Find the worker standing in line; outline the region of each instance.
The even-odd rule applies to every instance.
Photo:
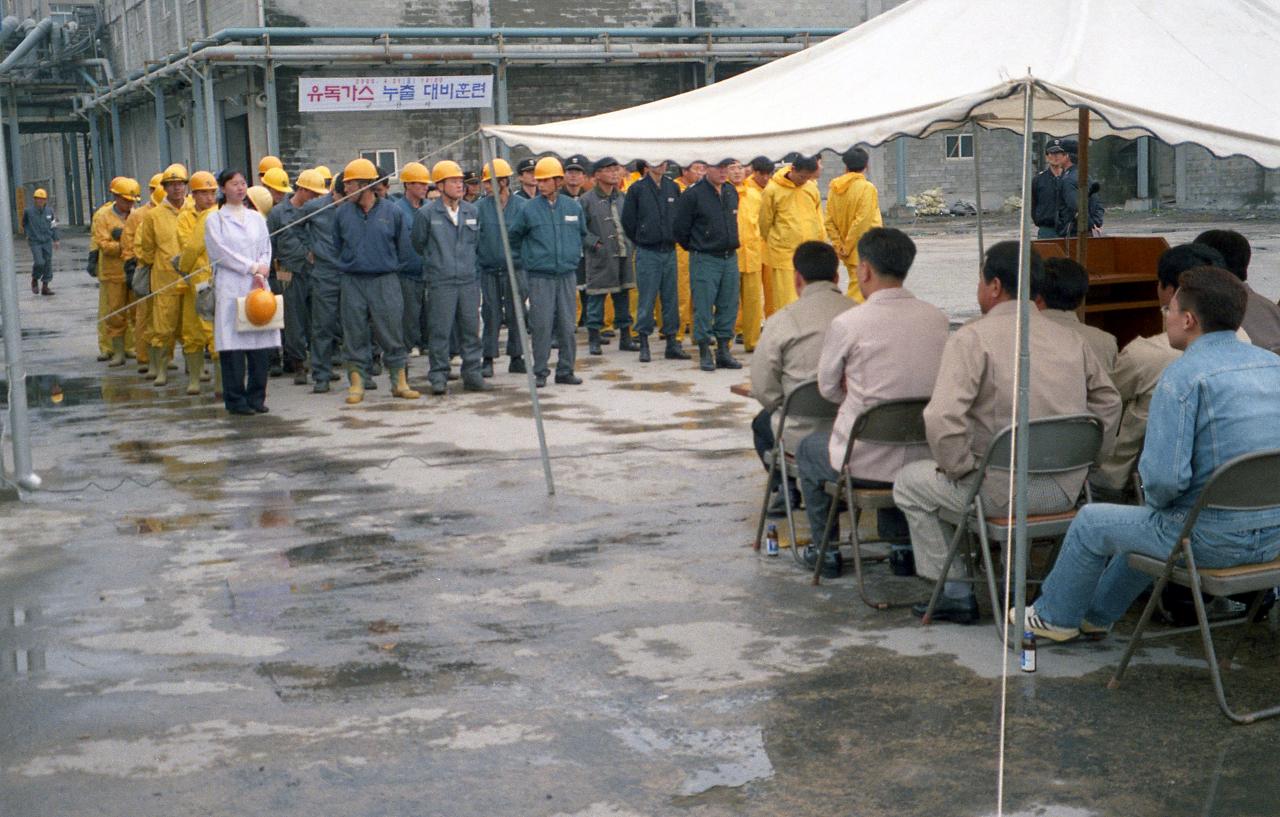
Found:
[[[677,244],[676,249],[679,310],[679,329],[677,337],[680,341],[692,331],[693,317],[693,303],[690,272],[690,256],[685,248]],[[696,160],[689,163],[674,180],[681,194],[705,176],[707,169],[707,162]]]
[[[519,253],[529,278],[529,319],[531,327],[535,381],[538,387],[545,386],[549,375],[549,358],[553,337],[559,342],[555,380],[557,384],[580,385],[583,381],[574,374],[576,355],[574,332],[575,271],[589,236],[579,203],[559,193],[564,174],[560,161],[551,156],[538,160],[534,173],[539,195],[519,210],[508,228],[513,253]]]
[[[517,162],[516,171],[520,184],[515,194],[526,200],[531,200],[537,196],[538,188],[535,179],[534,172],[537,162],[532,156]]]
[[[273,259],[276,275],[283,291],[285,325],[282,334],[284,371],[294,374],[294,385],[305,385],[307,381],[307,355],[309,332],[309,263],[307,256],[305,225],[292,226],[302,217],[303,206],[327,192],[323,180],[315,170],[304,170],[298,177],[293,194],[273,207],[267,219],[268,232],[271,236]]]
[[[406,347],[412,350],[421,350],[426,348],[428,340],[425,310],[425,283],[422,257],[411,245],[411,255],[399,273],[404,309],[403,323]],[[426,195],[431,183],[431,174],[425,166],[417,162],[409,162],[400,169],[399,176],[405,194],[395,203],[405,214],[412,229],[417,212],[426,204]]]
[[[124,221],[140,198],[138,182],[126,177],[112,178],[109,188],[113,198],[95,210],[90,221],[90,251],[97,254],[92,274],[98,281],[98,362],[112,361],[113,351],[107,316],[115,311],[108,306],[112,288],[101,280],[103,254],[99,247],[93,225],[100,213],[106,213],[116,208],[120,202],[115,198],[122,194],[130,205],[121,224],[121,234],[114,237],[108,235],[115,248],[114,259],[117,269],[108,271],[108,275],[123,283],[116,293],[123,296],[118,308],[123,309],[128,303],[129,288],[124,276],[121,248]],[[124,348],[124,358],[132,357],[132,311],[127,309],[118,316],[122,326],[121,337]]]
[[[333,370],[341,328],[340,306],[342,274],[336,245],[334,224],[337,213],[342,207],[350,206],[341,191],[331,191],[305,204],[300,218],[304,218],[305,242],[310,264],[310,347],[311,373],[314,393],[329,393],[331,381],[340,379],[340,375]]]
[[[826,206],[825,229],[837,254],[844,264],[848,277],[847,295],[857,303],[866,301],[860,290],[855,271],[859,263],[857,245],[864,233],[883,224],[876,186],[865,177],[870,154],[862,147],[852,147],[841,156],[847,172],[833,180],[829,186]]]
[[[55,293],[49,287],[52,277],[52,255],[55,249],[60,248],[60,241],[55,214],[52,207],[48,205],[48,194],[43,188],[37,188],[33,195],[33,205],[23,212],[23,226],[33,259],[31,290],[35,294],[50,296]]]
[[[738,200],[735,188],[727,182],[727,170],[735,161],[726,158],[707,168],[702,179],[690,186],[678,199],[673,227],[674,238],[690,253],[691,289],[694,300],[693,335],[700,351],[700,369],[713,372],[716,368],[741,369],[741,364],[730,354],[739,304],[739,276],[737,260],[738,236]],[[713,339],[717,346],[713,357],[711,349]]]
[[[576,154],[569,157],[564,164],[565,179],[560,189],[560,194],[581,203],[581,197],[588,191],[586,172],[586,168],[590,166],[590,161],[585,155]],[[586,291],[586,271],[584,254],[575,273],[577,290],[575,312],[575,328],[584,326],[587,296]]]
[[[742,337],[745,351],[749,353],[753,351],[759,338],[763,321],[763,284],[761,274],[763,246],[758,229],[759,212],[762,195],[759,187],[749,181],[747,168],[737,161],[727,168],[727,178],[738,194],[738,224],[739,246],[737,257],[740,280],[739,331]]]
[[[445,160],[436,163],[431,172],[431,180],[441,192],[441,197],[423,206],[412,217],[411,248],[421,255],[427,291],[430,367],[428,377],[432,395],[446,395],[451,365],[451,339],[456,338],[462,359],[461,374],[464,390],[483,391],[491,388],[483,379],[479,316],[481,293],[477,261],[480,224],[476,206],[464,200],[465,188],[462,169],[456,162]]]
[[[134,192],[137,188],[137,181],[124,177],[115,177],[108,188],[113,196],[113,202],[100,208],[93,216],[91,230],[94,243],[98,251],[98,279],[100,291],[105,293],[105,315],[111,315],[105,322],[105,330],[112,354],[107,366],[115,368],[124,366],[126,361],[126,313],[122,311],[127,305],[128,284],[125,280],[121,244],[125,223],[135,203]]]
[[[771,282],[766,283],[773,286],[773,305],[776,310],[786,306],[798,299],[794,281],[793,253],[802,242],[813,240],[827,241],[821,206],[821,195],[815,180],[820,171],[817,157],[798,156],[792,163],[781,168],[772,176],[764,191],[759,220],[760,232],[768,246],[768,262],[772,271]]]
[[[362,402],[367,378],[372,366],[371,334],[379,345],[390,374],[392,395],[404,399],[417,399],[421,394],[408,386],[405,366],[407,355],[403,337],[403,303],[398,273],[408,259],[411,248],[409,224],[403,211],[377,194],[374,183],[381,177],[373,163],[362,158],[351,161],[342,172],[344,191],[351,201],[339,207],[334,222],[334,243],[341,270],[341,317],[345,361],[350,382],[346,401],[350,406]]]
[[[511,189],[512,168],[504,159],[495,158],[492,165],[497,184],[491,179],[491,166],[486,164],[482,173],[482,181],[487,193],[476,203],[480,227],[477,258],[482,294],[483,339],[482,344],[482,377],[493,377],[493,360],[498,356],[500,327],[505,321],[507,328],[506,352],[509,358],[508,373],[527,373],[522,353],[522,344],[515,313],[516,307],[524,309],[528,289],[527,280],[518,255],[512,255],[520,292],[513,296],[498,218],[498,209],[501,205],[504,222],[510,226],[516,213],[528,200],[514,194]]]
[[[624,196],[617,188],[623,167],[615,160],[607,156],[595,162],[592,168],[595,186],[579,199],[590,235],[590,245],[585,254],[586,277],[585,288],[587,295],[586,320],[590,355],[602,355],[606,303],[611,301],[619,333],[619,351],[636,351],[638,347],[632,340],[629,290],[635,289],[634,272],[631,261],[631,247],[622,228],[621,218]]]
[[[167,386],[167,364],[180,330],[183,294],[188,288],[174,268],[171,260],[181,255],[181,246],[178,230],[179,215],[186,201],[188,174],[184,165],[175,163],[166,168],[160,181],[166,197],[143,218],[136,240],[138,262],[150,268],[151,310],[152,333],[150,355],[155,387]]]
[[[333,174],[327,166],[323,165],[318,165],[313,169],[320,175],[327,192],[332,190],[333,180]]]
[[[765,237],[759,226],[759,210],[763,203],[764,191],[776,168],[775,163],[767,157],[757,155],[749,164],[744,187],[757,193],[754,213],[755,221],[755,234],[759,236],[761,286],[765,320],[781,307],[774,302],[773,272],[769,264],[769,251]]]
[[[153,332],[151,326],[151,299],[139,299],[131,287],[131,278],[138,264],[136,242],[137,234],[147,214],[164,199],[164,191],[160,184],[162,173],[156,173],[150,178],[147,199],[141,206],[135,206],[126,220],[121,240],[121,249],[129,302],[139,301],[128,314],[133,321],[134,331],[135,356],[139,374],[155,374],[149,370],[150,343]]]
[[[191,209],[183,208],[178,217],[178,232],[182,250],[176,269],[185,279],[186,290],[182,295],[181,335],[188,379],[186,393],[191,396],[200,394],[200,383],[209,379],[204,364],[206,350],[212,359],[214,372],[220,376],[214,387],[216,393],[221,394],[220,368],[213,341],[214,337],[212,320],[201,318],[196,311],[196,295],[199,284],[211,284],[214,273],[211,269],[205,243],[205,223],[210,214],[216,211],[218,187],[216,178],[209,171],[198,171],[192,175],[188,185],[193,205]]]
[[[267,173],[272,170],[279,170],[283,171],[283,163],[279,158],[273,155],[268,155],[261,158],[258,164],[258,179],[257,184],[270,188],[266,181]]]
[[[666,177],[667,162],[646,164],[646,176],[629,187],[623,207],[622,221],[625,234],[635,248],[635,273],[639,292],[635,326],[639,341],[639,362],[651,361],[649,338],[655,327],[655,303],[660,297],[662,310],[661,332],[666,341],[665,358],[670,359],[691,359],[678,338],[679,318],[675,241],[672,229],[679,189],[673,181]]]

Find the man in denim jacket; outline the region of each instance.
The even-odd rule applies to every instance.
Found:
[[[1229,459],[1260,450],[1280,447],[1280,356],[1241,341],[1236,337],[1248,300],[1247,290],[1231,273],[1211,266],[1186,271],[1165,315],[1170,344],[1185,353],[1164,370],[1153,397],[1139,470],[1144,484],[1146,507],[1094,504],[1084,506],[1071,525],[1060,554],[1037,602],[1027,610],[1027,629],[1057,642],[1081,635],[1102,636],[1153,580],[1128,566],[1125,555],[1133,551],[1164,559],[1170,553],[1188,514],[1213,473]],[[1205,509],[1201,513],[1191,542],[1197,563],[1210,569],[1266,561],[1280,556],[1280,511],[1233,511]]]

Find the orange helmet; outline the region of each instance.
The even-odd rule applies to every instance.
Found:
[[[282,169],[283,165],[280,159],[273,155],[269,155],[262,158],[259,162],[258,169],[259,176],[264,176],[267,171],[274,168]]]
[[[344,169],[343,176],[343,181],[365,181],[372,182],[379,178],[379,174],[374,164],[366,158],[359,158],[348,163]]]
[[[560,161],[556,157],[547,156],[538,160],[534,169],[534,176],[535,180],[544,180],[564,176],[564,170]]]
[[[189,188],[192,193],[200,191],[213,191],[217,189],[217,184],[216,179],[212,173],[208,171],[198,171],[192,175],[189,184]]]
[[[409,162],[402,167],[399,174],[402,183],[429,183],[432,181],[430,173],[425,166],[417,162]]]

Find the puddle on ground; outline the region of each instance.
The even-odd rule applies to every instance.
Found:
[[[365,561],[378,558],[375,548],[394,546],[397,540],[390,534],[382,533],[365,534],[346,536],[291,548],[283,552],[291,567],[303,565],[323,563]]]
[[[633,378],[620,369],[611,369],[598,373],[594,374],[594,378],[597,379],[615,383],[629,383],[633,381]]]
[[[653,392],[658,392],[675,395],[686,395],[691,393],[694,384],[690,382],[668,380],[652,382],[617,382],[611,388],[630,391]]]
[[[571,566],[584,566],[590,561],[589,557],[600,552],[600,545],[585,545],[576,547],[554,548],[536,557],[531,561],[541,564],[565,564]]]

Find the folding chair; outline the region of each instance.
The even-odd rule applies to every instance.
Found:
[[[929,397],[888,400],[868,407],[854,420],[845,450],[838,481],[824,483],[823,488],[832,498],[812,581],[815,586],[819,584],[822,563],[828,548],[826,533],[838,517],[841,497],[850,513],[848,544],[852,549],[859,594],[864,603],[878,610],[890,609],[889,602],[870,600],[865,590],[862,545],[857,532],[861,511],[895,508],[892,488],[874,489],[853,487],[852,481],[855,475],[850,473],[849,462],[856,441],[893,446],[905,446],[927,444],[923,413]]]
[[[1221,667],[1228,667],[1269,590],[1280,585],[1280,559],[1262,563],[1215,569],[1197,568],[1190,539],[1202,509],[1227,510],[1262,510],[1280,507],[1280,448],[1235,457],[1218,468],[1204,488],[1181,530],[1177,544],[1165,560],[1135,553],[1127,554],[1129,567],[1157,578],[1154,589],[1109,686],[1116,689],[1138,645],[1167,583],[1172,582],[1189,588],[1194,602],[1199,630],[1219,707],[1230,720],[1238,724],[1247,724],[1280,714],[1280,705],[1241,714],[1237,714],[1228,706],[1221,677]],[[1243,618],[1209,624],[1202,592],[1215,596],[1254,593],[1248,611]],[[1216,658],[1210,627],[1245,624],[1221,659]],[[1178,634],[1194,628],[1179,628],[1150,637]]]
[[[777,474],[777,484],[783,493],[793,559],[803,567],[803,558],[798,552],[794,515],[788,483],[788,466],[795,468],[794,454],[786,450],[784,437],[788,422],[793,417],[801,417],[831,423],[834,419],[840,406],[821,397],[816,380],[801,383],[784,397],[774,448],[766,457],[769,470],[764,499],[760,511],[755,547],[759,550],[765,528],[770,495]]]
[[[957,514],[945,510],[940,513],[943,520],[955,526],[955,533],[922,622],[927,625],[940,598],[951,566],[966,541],[970,544],[965,552],[969,576],[960,580],[976,584],[979,580],[975,576],[976,560],[970,530],[976,530],[997,632],[1003,640],[1005,619],[997,589],[995,572],[991,552],[991,542],[1007,545],[1012,536],[1012,507],[1008,516],[988,516],[983,507],[981,489],[989,469],[1007,470],[1013,443],[1013,426],[1005,428],[991,440],[976,472],[978,478],[971,485],[961,506],[964,510]],[[1103,440],[1103,425],[1100,419],[1090,414],[1056,416],[1031,420],[1029,424],[1029,476],[1047,476],[1085,469],[1096,460]],[[1062,539],[1076,514],[1075,501],[1070,509],[1058,513],[1031,515],[1027,516],[1027,539],[1053,538]],[[1088,483],[1085,479],[1083,489],[1086,502],[1090,499]]]

